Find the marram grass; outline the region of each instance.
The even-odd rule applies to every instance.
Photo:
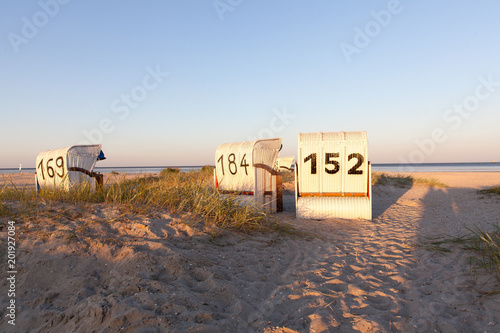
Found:
[[[372,185],[391,185],[397,187],[405,188],[410,187],[414,184],[420,184],[427,185],[435,187],[448,187],[447,185],[433,178],[425,178],[415,177],[408,175],[398,175],[400,174],[391,175],[381,172],[372,172]]]
[[[385,173],[377,172],[373,172],[372,175],[372,185],[390,185],[398,187],[411,187],[413,184],[413,179],[411,176],[393,175],[389,175]]]
[[[474,251],[477,255],[471,258],[471,263],[478,269],[484,269],[493,273],[500,283],[500,225],[496,225],[494,231],[488,232],[483,230],[478,227],[470,230],[472,235],[465,244],[465,248]]]
[[[480,227],[476,226],[472,229],[467,229],[468,233],[462,236],[422,242],[422,245],[428,249],[438,251],[442,253],[451,252],[451,250],[441,246],[447,244],[461,244],[464,250],[471,251],[471,256],[469,257],[469,261],[473,270],[483,270],[493,275],[500,283],[500,225],[492,225],[492,231],[487,231]],[[500,293],[500,287],[489,292],[491,294],[496,294]]]
[[[93,189],[85,184],[73,186],[68,190],[56,189],[42,189],[38,195],[35,190],[11,188],[4,186],[0,189],[0,215],[8,215],[10,211],[2,202],[15,201],[21,206],[20,213],[23,217],[32,219],[41,214],[37,207],[51,201],[65,202],[83,206],[92,203],[121,204],[134,213],[146,215],[162,209],[167,209],[173,212],[190,212],[204,218],[205,223],[222,228],[246,232],[255,231],[276,230],[293,232],[289,226],[285,226],[274,217],[253,204],[242,201],[235,196],[221,195],[213,186],[213,174],[211,168],[186,173],[169,170],[162,172],[159,177],[140,177],[130,180],[121,179],[115,183],[106,185],[101,188]]]
[[[9,216],[11,213],[9,209],[4,203],[0,203],[0,217],[7,216]]]
[[[478,193],[486,195],[499,195],[500,197],[500,186],[495,186],[497,187],[486,188],[488,189],[479,190]]]

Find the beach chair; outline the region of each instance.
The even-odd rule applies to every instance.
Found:
[[[294,157],[292,156],[290,157],[283,157],[277,158],[275,168],[276,171],[293,171],[292,168]]]
[[[85,182],[89,183],[94,189],[96,184],[102,186],[103,182],[103,175],[92,171],[95,165],[96,161],[106,159],[101,149],[101,145],[77,145],[68,147],[41,152],[37,157],[36,162],[36,187],[38,192],[41,187],[56,187],[64,189],[68,189],[71,185],[78,184]]]
[[[299,133],[298,140],[298,158],[295,170],[295,187],[296,213],[298,218],[305,219],[325,219],[329,218],[372,219],[371,166],[368,160],[368,144],[366,132]]]
[[[216,150],[215,159],[214,181],[217,189],[222,193],[240,196],[241,200],[249,200],[266,211],[271,212],[278,212],[283,210],[282,191],[282,185],[281,176],[274,169],[277,156],[281,146],[281,138],[276,138],[234,143],[228,143],[220,145]]]

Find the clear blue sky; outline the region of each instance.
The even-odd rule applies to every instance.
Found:
[[[90,141],[101,143],[108,159],[99,166],[178,165],[213,164],[217,145],[271,135],[283,138],[283,155],[296,155],[298,132],[367,130],[369,140],[369,159],[373,162],[429,162],[500,161],[500,2],[496,0],[475,2],[462,0],[429,1],[278,1],[262,0],[104,1],[60,0],[22,1],[6,0],[0,2],[0,56],[1,126],[0,167],[33,166],[38,152]]]

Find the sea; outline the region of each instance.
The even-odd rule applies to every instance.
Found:
[[[433,163],[411,164],[387,163],[372,163],[372,171],[387,172],[500,172],[500,162],[477,162],[475,163]],[[95,167],[94,171],[106,174],[114,172],[121,173],[158,173],[167,168],[177,168],[183,172],[187,172],[195,170],[200,170],[203,166],[138,166],[134,167]],[[5,173],[15,173],[19,172],[19,168],[0,168],[0,174]],[[35,173],[35,168],[22,168],[21,172],[30,172]]]

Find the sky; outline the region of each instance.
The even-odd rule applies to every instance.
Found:
[[[500,1],[430,0],[346,1],[223,0],[143,1],[51,0],[29,1],[1,0],[0,5],[0,168],[35,166],[36,157],[41,151],[79,144],[100,143],[107,158],[97,166],[178,166],[214,164],[215,151],[220,144],[274,137],[283,138],[282,156],[297,156],[297,133],[352,131],[367,131],[369,143],[369,160],[378,163],[485,162],[500,161],[500,19]]]

